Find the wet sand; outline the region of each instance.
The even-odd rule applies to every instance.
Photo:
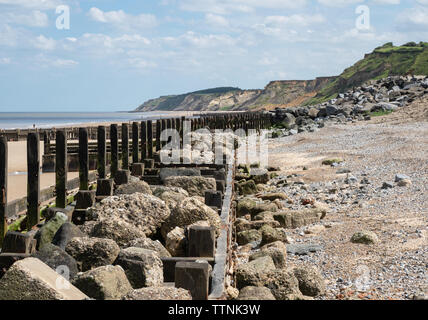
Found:
[[[8,142],[8,173],[9,171],[8,180],[8,200],[9,202],[26,196],[27,192],[27,169],[26,148],[27,144],[26,141],[21,141],[17,142]],[[43,173],[40,178],[41,190],[45,189],[55,184],[55,173]],[[78,177],[78,172],[73,172],[68,174],[68,180]],[[43,141],[40,144],[40,154],[41,152],[40,164],[42,164],[43,146]]]

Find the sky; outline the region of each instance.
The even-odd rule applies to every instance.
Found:
[[[230,86],[246,89],[264,88],[271,80],[295,80],[337,75],[378,46],[388,42],[398,45],[411,41],[428,41],[428,0],[159,0],[0,0],[0,112],[108,112],[133,110],[145,101],[162,95],[179,94],[213,87]]]

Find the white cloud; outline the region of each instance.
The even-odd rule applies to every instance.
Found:
[[[0,0],[0,5],[7,5],[20,7],[29,8],[34,8],[39,10],[43,10],[50,9],[58,7],[57,6],[62,4],[62,2],[58,0]]]
[[[0,64],[6,65],[11,63],[11,59],[7,57],[3,57],[1,58],[0,59]]]
[[[52,66],[57,67],[72,67],[78,65],[79,63],[73,60],[69,59],[56,59],[51,62],[51,64]]]
[[[343,7],[356,4],[357,3],[362,3],[366,1],[364,0],[317,0],[320,4],[331,7]],[[376,4],[387,5],[395,5],[400,4],[400,0],[370,0],[370,2],[372,2]],[[421,1],[427,1],[425,0],[418,0]]]
[[[326,20],[324,16],[320,14],[311,15],[299,14],[295,14],[288,16],[268,16],[265,20],[265,24],[275,26],[293,26],[298,27],[307,26],[311,25],[325,22]]]
[[[131,15],[126,13],[122,10],[106,12],[94,7],[90,9],[88,14],[91,19],[98,22],[109,24],[111,24],[117,28],[122,29],[137,29],[142,30],[146,28],[152,28],[158,24],[156,16],[149,14]]]
[[[180,3],[180,8],[186,11],[201,12],[205,12],[217,14],[229,14],[233,12],[245,12],[243,13],[253,12],[258,9],[284,9],[299,8],[305,6],[308,0],[234,0],[182,0]]]
[[[48,51],[49,50],[54,50],[56,46],[56,42],[54,39],[45,37],[46,36],[40,35],[33,41],[34,46],[39,49]]]
[[[225,28],[229,27],[229,23],[227,19],[222,16],[209,13],[205,15],[205,20],[208,25],[218,28]]]
[[[0,14],[0,20],[5,23],[23,25],[31,27],[47,27],[49,22],[47,14],[38,10],[36,10],[27,14],[11,12]]]
[[[422,28],[424,29],[428,27],[428,8],[426,7],[416,7],[414,8],[408,9],[399,14],[397,21],[400,25],[409,28]]]

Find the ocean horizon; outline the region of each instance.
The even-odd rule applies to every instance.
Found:
[[[159,117],[168,114],[168,112],[36,112],[32,113],[26,112],[0,112],[0,129],[4,130],[23,129],[38,128],[45,129],[63,126],[70,126],[82,124],[88,124],[116,122],[140,121],[146,119],[150,119]]]

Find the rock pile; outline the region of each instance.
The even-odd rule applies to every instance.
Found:
[[[324,126],[324,122],[329,121],[334,121],[342,123],[364,120],[369,120],[372,113],[377,112],[383,113],[392,112],[409,104],[418,98],[428,94],[428,77],[393,76],[382,79],[371,81],[361,86],[340,94],[335,98],[324,103],[312,106],[305,106],[282,109],[278,108],[274,111],[273,121],[276,126],[284,129],[274,131],[273,137],[296,134],[302,132],[314,132]]]

